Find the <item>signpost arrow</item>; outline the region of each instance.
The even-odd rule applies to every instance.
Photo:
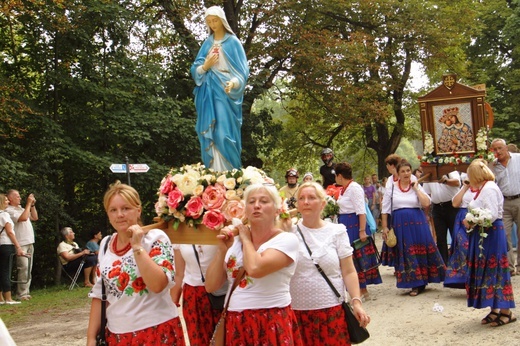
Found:
[[[114,173],[126,173],[127,171],[126,164],[112,164],[110,167],[111,172]]]
[[[130,173],[144,173],[148,172],[149,168],[150,167],[146,164],[129,164],[129,169]]]

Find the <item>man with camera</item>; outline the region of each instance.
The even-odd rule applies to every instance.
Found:
[[[19,191],[10,188],[6,194],[9,201],[9,205],[6,209],[14,223],[14,231],[18,242],[25,256],[16,256],[16,263],[18,275],[17,280],[18,284],[16,298],[23,301],[31,299],[30,292],[30,286],[31,282],[30,271],[33,262],[35,237],[32,221],[38,221],[38,213],[35,206],[36,200],[32,192],[27,198],[25,208],[21,204],[21,197]]]
[[[93,287],[96,280],[96,271],[92,269],[97,265],[97,256],[87,249],[81,249],[75,241],[74,243],[75,235],[71,227],[63,227],[60,232],[64,239],[58,246],[57,251],[61,262],[67,272],[73,274],[78,270],[79,266],[83,263],[84,273],[84,283],[85,287]]]

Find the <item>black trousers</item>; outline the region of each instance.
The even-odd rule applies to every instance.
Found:
[[[434,224],[437,239],[436,240],[439,251],[445,263],[447,263],[449,257],[447,239],[447,234],[448,230],[453,241],[453,232],[455,221],[459,208],[454,208],[451,201],[441,203],[433,204],[432,212],[432,216]]]

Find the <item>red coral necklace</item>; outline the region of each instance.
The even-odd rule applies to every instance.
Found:
[[[473,199],[476,200],[480,193],[483,188],[487,182],[486,180],[483,185],[479,188]]]
[[[341,195],[343,195],[346,190],[349,186],[350,184],[353,180],[350,180],[347,185],[343,187],[341,191]]]
[[[112,252],[118,256],[122,256],[127,252],[129,251],[131,247],[131,243],[130,242],[123,248],[119,250],[118,251],[117,246],[118,234],[116,234],[113,239],[112,246]]]
[[[408,192],[411,188],[411,183],[409,184],[407,189],[406,190],[402,188],[401,184],[401,180],[398,181],[398,186],[400,190],[404,193]]]

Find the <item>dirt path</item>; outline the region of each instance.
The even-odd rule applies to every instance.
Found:
[[[407,296],[407,291],[396,289],[392,268],[381,267],[383,284],[369,287],[370,298],[363,304],[373,320],[368,327],[372,337],[362,345],[451,345],[520,345],[520,322],[498,328],[480,325],[480,320],[488,313],[488,309],[478,310],[466,307],[465,290],[446,289],[440,284],[430,284],[425,292],[416,297]],[[66,313],[51,312],[36,316],[28,322],[11,327],[10,332],[18,346],[65,346],[86,345],[86,330],[88,322],[89,306],[86,305]],[[516,276],[512,279],[518,305],[520,301],[520,276]],[[432,310],[436,303],[443,307],[443,311],[439,312]],[[514,313],[520,314],[519,310]]]

